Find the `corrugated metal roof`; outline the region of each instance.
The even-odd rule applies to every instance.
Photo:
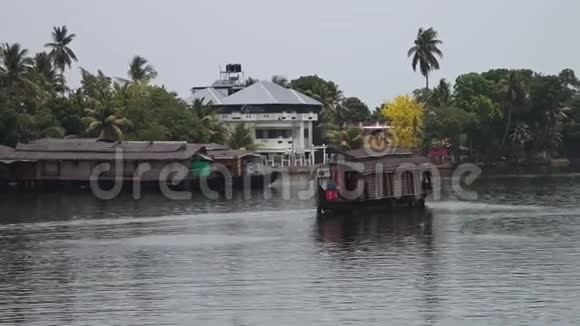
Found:
[[[268,81],[260,81],[258,82],[222,99],[221,104],[226,105],[300,105],[321,106],[323,104],[295,90],[289,89]]]
[[[3,151],[0,151],[0,159],[9,160],[115,160],[117,151],[121,151],[123,155],[123,159],[132,160],[182,160],[189,159],[206,147],[201,144],[191,144],[183,142],[112,142],[88,141],[85,139],[63,139],[61,140],[47,140],[32,142],[28,144],[18,144],[12,153],[8,152],[5,157]]]
[[[222,99],[226,97],[223,93],[215,89],[210,87],[211,88],[206,88],[201,90],[197,90],[193,95],[185,99],[186,102],[191,105],[196,99],[202,100],[203,103],[206,104],[210,101],[212,101],[214,105],[220,104],[222,103]]]

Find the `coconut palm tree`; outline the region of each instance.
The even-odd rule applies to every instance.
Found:
[[[31,111],[32,106],[37,106],[46,99],[48,95],[35,81],[32,77],[30,71],[33,65],[33,60],[27,56],[28,51],[21,48],[20,44],[16,43],[12,44],[5,43],[0,46],[0,92],[4,92],[8,96],[15,100],[14,106],[17,107],[19,112],[26,112]]]
[[[113,140],[123,140],[123,129],[132,125],[131,121],[123,117],[123,110],[117,106],[113,94],[108,92],[100,94],[99,98],[89,97],[86,100],[88,108],[84,110],[86,115],[83,119],[87,127],[86,132],[90,135],[97,135],[100,139]]]
[[[13,44],[5,43],[0,46],[0,75],[3,86],[6,86],[21,82],[26,80],[26,72],[32,67],[33,61],[27,56],[28,50],[21,48],[20,44],[16,43]]]
[[[563,137],[564,123],[569,120],[569,114],[573,111],[567,107],[558,106],[547,110],[544,114],[544,136],[546,140],[546,146],[550,154],[557,154],[559,148],[563,141]]]
[[[513,130],[509,137],[512,145],[513,150],[513,154],[516,162],[519,162],[521,158],[524,158],[525,154],[525,148],[526,144],[532,140],[533,138],[532,134],[528,125],[524,123],[518,123]]]
[[[503,149],[508,138],[512,120],[512,116],[514,109],[522,107],[527,102],[529,95],[527,87],[522,80],[519,73],[516,71],[511,71],[506,79],[500,81],[499,88],[499,92],[506,105],[505,116],[506,123],[500,147]]]
[[[138,56],[134,56],[129,65],[129,69],[128,74],[129,78],[135,83],[140,82],[144,82],[146,83],[156,78],[157,76],[157,72],[152,65],[148,64],[148,60],[146,58],[136,55]]]
[[[452,95],[451,86],[445,79],[441,79],[438,86],[433,89],[429,96],[428,104],[433,107],[437,107],[439,108],[446,107],[450,104]]]
[[[528,125],[524,123],[518,123],[512,132],[509,137],[512,144],[519,145],[524,145],[528,142],[532,140],[532,135],[530,131],[530,129]]]
[[[39,86],[46,90],[59,92],[61,93],[65,91],[64,87],[64,82],[61,78],[61,75],[57,72],[52,63],[50,56],[45,52],[40,52],[35,55],[32,66],[30,69],[31,78],[36,81]]]
[[[426,30],[419,28],[416,39],[414,43],[415,45],[408,50],[408,57],[412,57],[412,67],[414,71],[417,71],[417,65],[419,65],[420,72],[426,78],[426,88],[429,89],[429,75],[431,71],[440,69],[440,65],[437,57],[442,58],[444,53],[437,46],[443,43],[441,40],[437,39],[439,33],[432,28]]]
[[[364,141],[362,134],[362,129],[354,127],[350,127],[348,128],[342,128],[338,129],[328,130],[326,134],[326,137],[330,143],[338,147],[342,150],[350,150],[362,148]]]
[[[227,137],[228,131],[224,124],[217,119],[212,101],[205,101],[202,99],[195,99],[191,106],[191,110],[202,126],[202,134],[205,142],[212,143],[223,143]]]
[[[77,35],[71,32],[70,35],[66,26],[61,27],[54,27],[51,35],[52,39],[52,42],[46,43],[45,46],[50,49],[49,54],[53,62],[53,65],[59,70],[60,78],[63,83],[62,87],[64,90],[64,74],[66,67],[71,67],[72,61],[78,61],[75,53],[69,46],[70,44]]]
[[[54,81],[56,78],[56,72],[52,63],[52,61],[48,53],[44,52],[39,52],[41,53],[37,53],[33,59],[33,65],[32,70],[38,73],[44,77],[48,81]]]
[[[250,128],[246,127],[245,123],[238,123],[233,129],[229,135],[226,143],[230,148],[235,149],[240,149],[251,150],[257,147],[254,143],[253,130]]]

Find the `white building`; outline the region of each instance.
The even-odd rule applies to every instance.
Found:
[[[211,101],[216,108],[217,117],[231,128],[242,122],[254,130],[254,142],[258,145],[257,152],[264,154],[272,163],[277,159],[280,164],[289,164],[306,165],[314,162],[314,153],[313,132],[315,123],[322,108],[321,103],[297,91],[283,87],[269,81],[261,81],[232,93],[231,89],[211,87],[194,89],[194,95],[188,100],[191,102],[196,99],[207,101]]]

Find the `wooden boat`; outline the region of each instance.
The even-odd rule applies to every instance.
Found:
[[[368,209],[388,209],[398,207],[424,207],[426,198],[432,191],[432,172],[434,167],[426,157],[404,150],[389,150],[378,153],[363,149],[333,154],[329,163],[318,167],[316,174],[316,195],[318,212],[323,214]]]

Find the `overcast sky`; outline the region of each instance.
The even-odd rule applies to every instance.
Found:
[[[139,54],[149,59],[160,74],[156,81],[186,97],[190,87],[209,84],[217,78],[219,66],[228,63],[242,63],[247,76],[263,79],[279,74],[292,78],[307,74],[315,74],[339,83],[346,96],[359,96],[372,108],[386,99],[409,92],[424,85],[423,77],[412,71],[406,54],[420,26],[435,27],[444,43],[442,49],[445,55],[440,70],[432,75],[434,82],[441,78],[453,79],[461,73],[486,70],[495,67],[523,67],[546,73],[556,73],[566,67],[580,72],[580,18],[580,0],[547,1],[543,0],[429,1],[412,0],[390,1],[291,0],[195,1],[190,0],[140,1],[103,0],[95,1],[68,0],[4,1],[0,14],[0,42],[18,42],[33,52],[40,51],[49,38],[52,26],[65,24],[78,35],[71,45],[79,59],[67,77],[73,85],[78,85],[81,66],[92,71],[99,69],[112,76],[125,76],[128,62],[133,55]]]

